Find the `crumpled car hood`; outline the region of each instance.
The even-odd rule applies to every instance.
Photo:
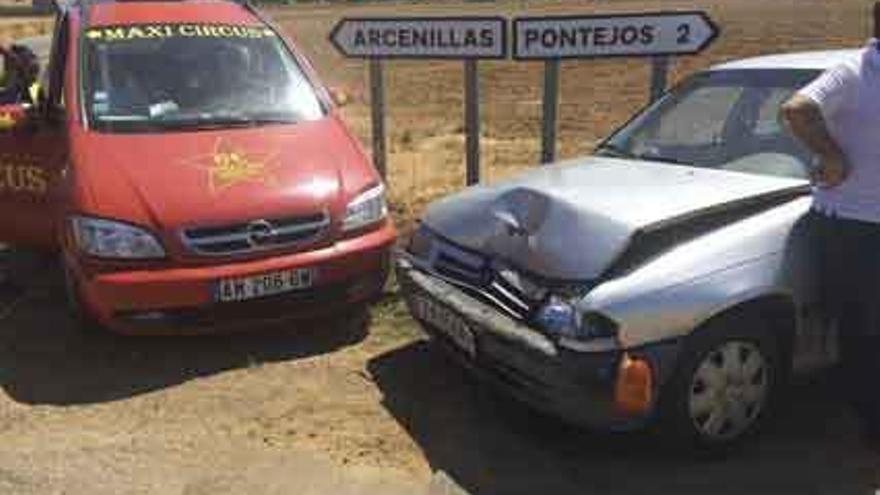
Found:
[[[778,198],[795,196],[809,191],[809,185],[803,180],[749,174],[641,161],[593,157],[540,168],[511,181],[495,186],[477,186],[430,205],[423,219],[425,225],[439,235],[461,246],[504,261],[535,275],[554,280],[579,281],[597,279],[627,249],[637,234],[680,225],[706,215],[762,201],[778,205]]]

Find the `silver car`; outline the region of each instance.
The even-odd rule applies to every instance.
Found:
[[[397,263],[398,277],[410,310],[433,337],[479,375],[534,406],[580,424],[622,431],[655,424],[690,444],[710,448],[725,447],[755,430],[771,407],[774,393],[790,374],[830,366],[837,358],[835,328],[824,320],[818,298],[812,256],[809,171],[815,160],[785,129],[778,116],[781,103],[831,65],[858,54],[854,50],[777,55],[735,61],[694,74],[636,116],[597,148],[595,155],[539,168],[500,185],[472,187],[430,205]]]

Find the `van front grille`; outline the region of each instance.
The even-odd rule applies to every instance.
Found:
[[[182,234],[183,243],[190,251],[198,255],[215,256],[252,253],[265,250],[282,248],[313,241],[325,234],[330,224],[330,215],[326,211],[314,214],[270,219],[258,219],[246,222],[231,224],[191,227],[183,229]]]

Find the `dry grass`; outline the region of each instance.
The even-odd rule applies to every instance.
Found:
[[[345,87],[356,96],[356,102],[344,110],[348,122],[368,145],[369,111],[366,99],[366,70],[363,62],[341,58],[326,41],[327,33],[339,18],[353,15],[499,13],[512,16],[548,13],[601,13],[701,8],[707,11],[723,30],[720,40],[703,55],[675,60],[672,73],[673,81],[692,71],[729,59],[775,52],[858,46],[868,37],[871,29],[869,18],[871,0],[705,0],[698,3],[678,0],[518,1],[510,0],[494,3],[438,2],[432,5],[327,6],[269,11],[276,20],[293,36],[329,84]],[[450,62],[416,61],[386,63],[389,110],[389,184],[404,225],[432,199],[464,186],[462,63]],[[482,62],[481,66],[483,178],[492,182],[538,163],[541,110],[542,63]],[[573,61],[563,63],[559,138],[560,158],[572,157],[590,151],[595,142],[610,132],[647,101],[650,66],[645,60]]]
[[[0,44],[7,44],[16,39],[33,36],[43,35],[50,33],[54,22],[51,18],[29,16],[16,16],[4,17],[2,14],[2,7],[0,7]]]

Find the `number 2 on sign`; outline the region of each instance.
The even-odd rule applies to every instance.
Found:
[[[690,43],[690,24],[680,24],[677,29],[678,34],[679,36],[677,42],[680,44],[686,44]]]

